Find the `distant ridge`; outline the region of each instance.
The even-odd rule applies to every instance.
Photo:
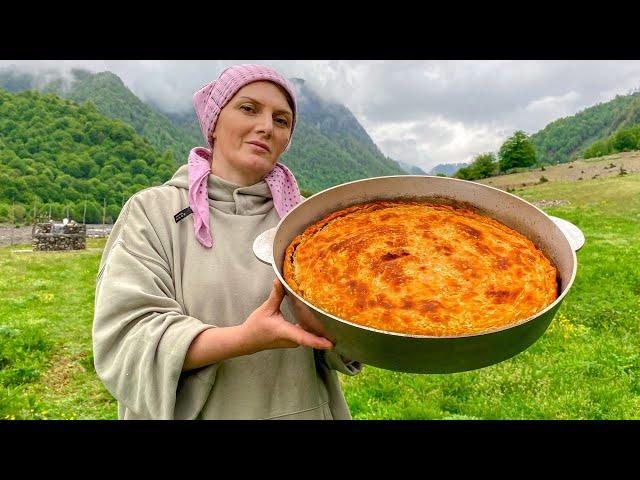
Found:
[[[469,165],[468,163],[455,163],[453,164],[440,164],[434,167],[429,171],[429,175],[434,175],[443,174],[447,176],[452,176],[461,168],[465,167]]]
[[[405,170],[408,174],[415,175],[428,175],[426,172],[419,167],[414,165],[411,165],[401,161],[397,161],[397,162],[403,170]]]

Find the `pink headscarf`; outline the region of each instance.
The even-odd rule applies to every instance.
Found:
[[[229,67],[221,73],[218,79],[204,86],[194,94],[193,102],[203,135],[210,149],[203,147],[192,148],[188,160],[189,204],[193,212],[194,226],[196,239],[205,247],[212,248],[212,238],[209,225],[209,208],[207,186],[207,180],[211,169],[213,142],[212,135],[221,110],[236,93],[239,89],[252,82],[264,80],[273,82],[283,87],[289,95],[292,102],[293,116],[291,131],[292,137],[296,119],[296,102],[293,89],[285,78],[269,67],[259,65],[246,64]],[[275,208],[281,219],[285,215],[302,200],[295,177],[285,165],[277,162],[274,167],[264,178],[271,191]],[[291,141],[291,136],[285,150],[287,152]]]

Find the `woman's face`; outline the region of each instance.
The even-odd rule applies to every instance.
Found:
[[[293,114],[284,94],[277,85],[267,81],[259,81],[247,85],[240,89],[221,111],[213,135],[214,140],[213,151],[212,173],[234,183],[247,186],[255,184],[271,170],[286,147],[290,138]]]

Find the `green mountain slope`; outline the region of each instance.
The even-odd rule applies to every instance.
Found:
[[[555,164],[570,161],[578,157],[593,143],[609,136],[618,130],[636,123],[640,123],[640,91],[627,95],[618,95],[613,100],[590,107],[572,116],[554,121],[538,132],[529,136],[536,150],[539,163]]]
[[[301,187],[309,193],[318,191],[340,183],[364,178],[389,175],[402,175],[408,173],[397,162],[383,155],[364,129],[350,111],[342,105],[324,100],[309,88],[302,79],[291,79],[299,101],[299,116],[298,123],[291,150],[282,156],[282,161],[293,169]],[[110,118],[122,120],[130,125],[158,151],[163,153],[170,148],[176,165],[184,163],[191,148],[204,144],[194,111],[181,114],[163,112],[156,106],[146,104],[137,98],[123,83],[119,77],[109,72],[93,73],[77,69],[72,71],[72,79],[55,78],[52,74],[47,80],[11,70],[0,71],[0,86],[9,86],[15,91],[28,88],[56,92],[68,99],[81,103],[91,101],[99,112]]]
[[[20,207],[15,211],[23,216],[36,204],[37,211],[51,207],[53,217],[61,218],[69,207],[75,220],[83,219],[85,202],[87,201],[87,222],[101,222],[103,203],[108,205],[108,215],[112,220],[116,218],[123,201],[136,191],[166,181],[176,170],[169,152],[160,155],[148,141],[140,137],[131,126],[119,120],[112,120],[99,113],[91,102],[81,105],[51,93],[45,94],[31,90],[14,95],[0,88],[0,213],[1,221],[7,221],[8,206],[15,202]]]
[[[201,135],[195,136],[185,129],[177,128],[165,117],[155,111],[143,102],[127,88],[119,77],[109,71],[82,76],[68,92],[62,92],[63,96],[79,103],[90,101],[94,103],[98,111],[110,118],[122,120],[135,128],[136,132],[147,140],[158,151],[163,153],[171,149],[176,165],[184,163],[190,149],[198,143]]]
[[[112,119],[121,120],[134,127],[137,134],[145,138],[160,154],[170,150],[176,166],[183,163],[190,149],[201,141],[201,134],[190,129],[177,127],[167,118],[143,102],[127,88],[118,76],[110,72],[93,73],[80,69],[72,69],[70,78],[64,78],[53,72],[43,76],[37,76],[31,73],[17,71],[9,68],[0,71],[0,87],[14,93],[30,89],[56,93],[60,96],[81,103],[91,101],[100,113]]]
[[[282,155],[282,161],[293,170],[302,188],[315,192],[346,182],[366,178],[391,175],[403,175],[408,174],[398,163],[383,155],[364,129],[350,111],[342,105],[323,99],[307,86],[303,79],[293,78],[291,82],[295,89],[298,101],[299,121],[290,150]]]

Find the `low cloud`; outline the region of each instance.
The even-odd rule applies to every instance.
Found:
[[[93,72],[109,70],[119,76],[138,97],[165,111],[183,113],[194,111],[191,102],[193,93],[203,85],[217,77],[226,66],[241,63],[259,63],[274,67],[285,76],[301,78],[323,98],[343,104],[350,109],[385,155],[428,169],[439,163],[454,163],[471,160],[475,154],[499,150],[501,143],[517,129],[533,134],[558,118],[572,115],[596,103],[609,101],[619,94],[627,94],[640,87],[640,61],[399,61],[354,61],[322,60],[306,61],[260,60],[193,61],[189,60],[110,61],[0,61],[0,68],[13,64],[23,68],[55,70],[68,73],[73,68],[83,68]]]

